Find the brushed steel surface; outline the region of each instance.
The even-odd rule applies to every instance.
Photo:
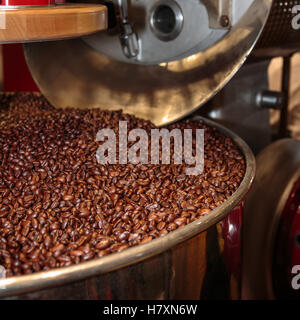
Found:
[[[148,243],[131,248],[119,253],[109,255],[105,257],[76,265],[22,276],[18,276],[0,280],[0,297],[11,296],[50,288],[57,287],[57,296],[62,295],[60,286],[66,285],[73,282],[80,284],[84,280],[92,277],[97,278],[105,274],[131,266],[135,265],[150,258],[165,253],[161,256],[166,256],[170,250],[175,250],[179,246],[185,246],[185,242],[198,235],[217,224],[222,220],[238,205],[243,201],[254,179],[255,173],[255,158],[251,150],[245,142],[236,135],[224,127],[209,120],[204,119],[207,124],[216,127],[221,132],[229,137],[234,141],[241,151],[245,158],[246,164],[246,172],[241,184],[235,193],[225,202],[220,206],[215,209],[209,214],[188,225],[168,234],[162,238],[156,239]],[[182,255],[175,263],[182,265]],[[122,273],[126,276],[126,270]],[[202,119],[204,118],[198,117],[195,119]],[[108,279],[104,277],[100,279]]]
[[[262,60],[254,63],[247,63],[240,69],[236,75],[217,96],[204,107],[199,109],[199,114],[223,125],[237,134],[248,144],[255,155],[261,151],[271,143],[270,111],[256,105],[256,95],[262,90],[268,88],[268,77],[267,73],[268,69],[269,61]]]
[[[139,54],[131,58],[126,57],[120,45],[118,27],[111,29],[107,32],[102,32],[88,37],[84,37],[84,41],[95,50],[115,60],[132,63],[145,64],[156,64],[182,59],[209,48],[218,42],[227,34],[229,30],[239,22],[255,0],[241,0],[237,1],[219,0],[215,1],[209,0],[131,0],[128,3],[128,20],[138,37],[139,49]],[[153,14],[161,11],[156,9],[162,6],[169,9],[163,15],[159,15],[159,25],[153,24]],[[120,0],[112,0],[115,5],[115,9],[122,17],[122,8],[120,8]],[[225,27],[220,26],[224,22],[221,18],[222,14],[229,24]],[[160,29],[164,26],[164,33]],[[122,21],[120,26],[122,31]],[[170,23],[172,20],[175,25]]]
[[[180,119],[194,111],[217,93],[234,75],[242,65],[254,46],[266,21],[272,1],[268,0],[255,0],[242,19],[235,24],[226,36],[213,46],[203,51],[175,61],[150,66],[125,63],[106,57],[90,47],[80,39],[63,41],[26,44],[25,49],[26,58],[33,76],[42,93],[46,96],[53,105],[64,108],[70,106],[81,108],[99,108],[111,110],[122,109],[126,112],[151,121],[158,126],[165,125]]]
[[[276,235],[279,223],[284,207],[294,185],[300,177],[300,141],[289,139],[283,139],[272,144],[262,151],[257,158],[257,174],[253,185],[250,191],[245,204],[243,226],[244,230],[243,239],[242,261],[243,287],[243,295],[248,299],[274,299],[272,266]]]

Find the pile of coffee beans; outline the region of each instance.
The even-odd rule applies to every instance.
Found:
[[[18,93],[13,95],[2,96],[0,100],[0,263],[6,270],[6,277],[26,274],[74,264],[105,256],[165,235],[198,219],[226,201],[237,189],[245,175],[245,160],[234,143],[215,129],[206,125],[201,121],[186,121],[170,126],[170,128],[205,128],[205,171],[199,176],[185,176],[185,165],[131,165],[101,165],[97,163],[96,152],[100,143],[96,141],[97,132],[104,127],[118,130],[119,120],[128,121],[128,129],[143,128],[149,131],[154,125],[147,121],[125,114],[120,111],[112,112],[99,110],[55,109],[42,96]]]

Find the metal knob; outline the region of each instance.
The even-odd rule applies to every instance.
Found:
[[[272,109],[281,110],[284,104],[284,94],[281,92],[272,91],[268,90],[263,90],[265,91],[260,91],[256,96],[256,102],[257,106],[264,108]]]

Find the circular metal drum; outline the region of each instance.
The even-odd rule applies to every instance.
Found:
[[[242,262],[243,286],[243,298],[250,299],[299,298],[299,286],[300,256],[300,216],[299,212],[300,200],[300,141],[289,139],[284,139],[270,145],[257,156],[257,173],[255,181],[246,201],[243,225],[244,230],[243,237],[243,258]]]
[[[81,108],[98,108],[110,110],[122,109],[131,114],[151,121],[158,126],[164,125],[183,118],[194,111],[221,90],[240,68],[250,53],[259,37],[267,19],[272,2],[271,0],[248,0],[229,2],[234,10],[232,20],[230,20],[231,7],[226,7],[229,15],[217,16],[215,10],[220,5],[220,1],[194,1],[178,0],[150,1],[130,1],[136,5],[129,9],[129,17],[137,31],[137,41],[132,40],[132,49],[122,49],[124,35],[111,31],[83,39],[25,44],[25,54],[29,67],[36,82],[41,91],[54,106],[64,108],[70,106]],[[161,6],[157,6],[157,2],[174,11],[174,28],[168,31],[168,26],[161,25],[160,18],[170,11],[161,11]],[[127,21],[124,27],[129,27]]]
[[[8,278],[0,280],[0,297],[5,298],[57,299],[178,299],[239,298],[240,272],[240,238],[243,202],[248,191],[253,181],[255,173],[255,159],[249,147],[237,136],[218,124],[205,119],[206,123],[217,128],[224,134],[233,139],[245,157],[246,171],[243,181],[235,193],[223,204],[204,217],[163,237],[141,245],[98,259],[76,265],[33,274]]]

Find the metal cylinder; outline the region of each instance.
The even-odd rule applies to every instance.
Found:
[[[160,0],[152,9],[150,23],[151,28],[156,37],[163,41],[170,41],[175,39],[180,33],[183,27],[184,21],[184,17],[181,9],[179,5],[175,1],[171,0]]]
[[[256,96],[256,103],[258,107],[272,109],[281,110],[284,104],[285,100],[282,92],[272,91],[268,90],[265,90],[258,92]]]

